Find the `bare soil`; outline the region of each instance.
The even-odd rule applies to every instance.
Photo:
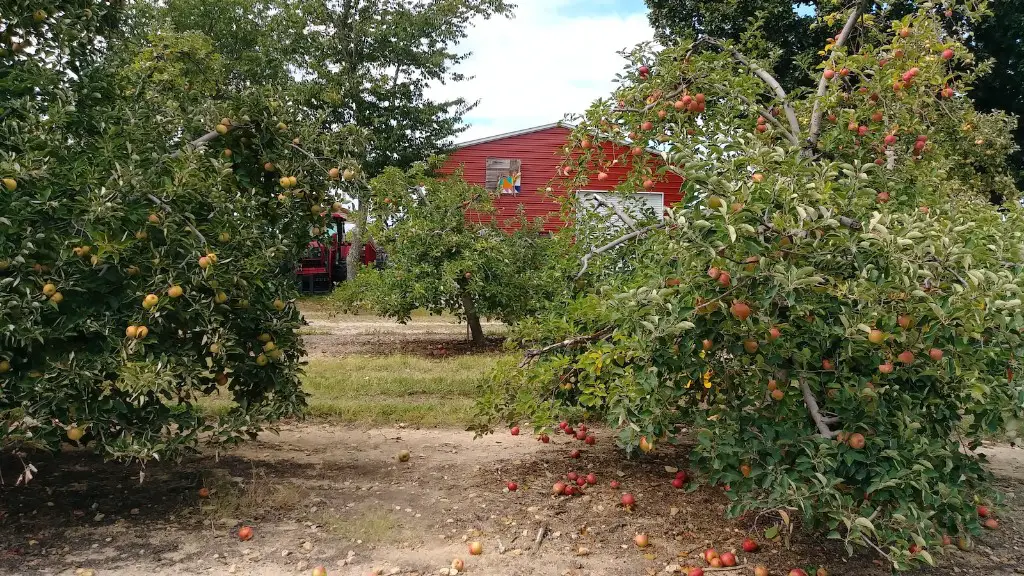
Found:
[[[488,576],[619,576],[667,574],[666,568],[703,565],[698,556],[703,549],[736,550],[745,537],[762,534],[771,516],[723,519],[727,494],[713,487],[673,490],[666,466],[686,468],[686,448],[631,462],[613,447],[610,431],[597,430],[598,444],[590,447],[560,435],[543,445],[528,434],[474,438],[472,433],[453,429],[363,428],[289,422],[280,431],[223,454],[210,452],[176,463],[150,463],[140,483],[140,468],[107,462],[85,450],[69,450],[58,456],[33,456],[39,473],[28,487],[11,485],[22,465],[14,459],[0,463],[0,576],[93,574],[97,576],[145,574],[159,576],[230,574],[268,576],[309,574],[319,564],[332,575],[400,574],[404,576],[437,574],[457,557],[466,561],[466,574]],[[311,355],[414,353],[442,355],[477,351],[465,343],[464,327],[449,319],[423,319],[404,326],[367,317],[324,317],[311,314],[306,339]],[[931,550],[944,566],[921,574],[1024,575],[1024,451],[994,444],[986,449],[1008,502],[998,508],[1001,529],[984,535],[971,552]],[[890,571],[866,553],[848,559],[840,544],[797,529],[788,549],[780,542],[763,542],[759,554],[739,554],[739,570],[708,572],[709,576],[750,575],[755,564],[766,564],[776,576],[798,566],[812,573],[821,565],[832,575],[880,576]],[[598,482],[581,496],[553,498],[550,487],[569,472],[596,473]],[[618,505],[623,491],[636,495],[638,505],[630,512]],[[632,542],[637,532],[650,535],[651,546],[641,551]],[[243,543],[237,536],[242,525],[254,527],[255,537]],[[482,542],[482,556],[469,556],[467,542]],[[500,326],[488,325],[496,347],[500,341]],[[395,459],[404,449],[412,455],[407,463]],[[569,459],[572,448],[582,448],[582,458]],[[504,490],[508,481],[519,483],[515,493]],[[200,498],[201,487],[210,490],[209,498]]]
[[[466,573],[493,576],[555,575],[606,576],[666,574],[666,567],[703,565],[697,557],[709,545],[721,551],[738,549],[743,538],[764,532],[765,516],[754,532],[754,517],[724,520],[725,493],[703,485],[692,491],[673,490],[665,466],[685,466],[685,450],[639,461],[624,460],[605,431],[598,431],[598,445],[586,448],[578,461],[568,458],[569,450],[583,445],[562,435],[545,445],[526,434],[490,436],[475,440],[472,433],[454,430],[376,429],[343,428],[313,423],[295,423],[229,453],[201,455],[179,464],[150,464],[140,485],[138,468],[102,462],[84,451],[65,452],[59,459],[35,460],[40,473],[28,488],[5,485],[0,491],[0,575],[75,574],[78,569],[93,569],[96,576],[137,574],[164,575],[242,574],[259,576],[309,574],[313,566],[324,565],[330,575],[401,574],[437,574],[457,556],[466,562]],[[999,508],[1001,530],[986,533],[972,552],[947,549],[942,569],[921,574],[1024,575],[1024,451],[994,445],[988,451],[1009,501]],[[833,575],[877,576],[889,571],[865,553],[848,560],[841,546],[797,529],[789,550],[780,542],[763,542],[759,554],[738,553],[741,568],[712,575],[752,574],[752,565],[765,564],[778,576],[799,565],[811,572],[822,565]],[[576,497],[551,497],[551,485],[570,471],[597,473],[598,483]],[[630,512],[617,505],[624,490],[636,495],[638,505]],[[632,542],[638,532],[650,535],[651,547],[641,551]],[[256,536],[244,543],[236,536],[241,525],[253,526]],[[482,556],[469,556],[466,542],[482,542]],[[8,480],[17,464],[7,461],[1,469]],[[398,462],[395,456],[405,449],[412,455],[407,463]],[[546,534],[537,549],[534,538],[543,525]],[[505,491],[507,481],[518,482],[517,492]],[[208,499],[198,497],[201,486],[212,490]],[[611,479],[623,484],[618,491],[609,487]]]
[[[485,352],[499,350],[504,340],[505,326],[497,322],[482,322],[487,341],[485,346],[475,346],[468,337],[466,325],[449,316],[416,317],[404,324],[373,316],[335,315],[307,311],[305,315],[308,324],[302,331],[309,357],[334,357],[352,354],[376,355],[405,354],[442,357],[452,355]]]

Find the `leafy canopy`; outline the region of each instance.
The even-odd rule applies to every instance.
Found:
[[[0,449],[58,448],[63,440],[90,442],[108,457],[130,460],[173,457],[196,447],[201,436],[213,443],[232,442],[255,434],[269,421],[299,412],[305,404],[298,380],[302,351],[290,266],[308,243],[310,227],[323,224],[323,207],[352,183],[332,178],[331,168],[358,166],[345,153],[360,136],[349,129],[322,130],[323,121],[294,106],[296,86],[285,68],[252,53],[248,67],[267,71],[261,82],[235,81],[233,54],[220,52],[207,34],[180,30],[166,12],[146,4],[122,10],[119,3],[64,2],[42,11],[22,1],[0,14],[0,29],[8,47],[0,58],[0,140],[0,178]],[[223,393],[233,401],[223,413],[208,419],[196,405],[201,397]]]
[[[710,484],[730,485],[731,513],[780,508],[798,510],[806,523],[853,547],[874,546],[898,568],[934,560],[927,549],[911,555],[910,544],[936,546],[944,534],[960,537],[965,547],[980,527],[975,505],[997,498],[976,448],[990,433],[1017,435],[1024,410],[1024,387],[1017,377],[1023,352],[1024,216],[1006,164],[1014,121],[1001,113],[979,113],[968,96],[981,66],[926,2],[903,17],[884,26],[863,4],[836,14],[814,93],[785,91],[764,64],[728,43],[702,37],[657,51],[644,44],[628,54],[632,61],[611,98],[594,102],[573,138],[578,142],[599,135],[619,144],[612,158],[595,146],[565,159],[576,169],[571,188],[629,153],[629,142],[657,143],[666,162],[635,163],[625,192],[670,171],[685,177],[686,201],[670,210],[664,226],[621,245],[645,258],[618,273],[588,268],[576,301],[524,325],[518,334],[531,348],[520,367],[506,366],[481,403],[482,425],[528,420],[541,430],[566,413],[580,409],[602,416],[619,431],[620,445],[648,452],[667,442],[694,442],[689,461]],[[957,3],[957,13],[981,18],[978,3]],[[1011,200],[1002,209],[988,202],[993,193]]]

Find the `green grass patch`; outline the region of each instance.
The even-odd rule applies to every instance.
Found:
[[[482,383],[501,356],[497,354],[481,354],[434,359],[408,355],[374,356],[350,356],[335,359],[321,358],[311,360],[303,378],[303,388],[309,395],[308,416],[333,422],[380,426],[400,423],[431,427],[460,427],[470,424],[474,403]],[[233,403],[223,395],[203,400],[202,405],[206,413],[224,413]]]

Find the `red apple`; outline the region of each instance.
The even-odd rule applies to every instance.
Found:
[[[634,539],[636,546],[640,548],[646,548],[649,544],[649,537],[645,534],[637,534]]]
[[[885,144],[890,146],[896,143],[897,139],[896,135],[891,134],[889,134],[885,136],[884,140]]]
[[[311,571],[311,576],[327,576],[327,572],[325,566],[317,566]]]
[[[767,568],[763,566],[756,566],[754,569],[754,576],[770,576]]]
[[[900,315],[898,318],[898,324],[902,329],[906,330],[911,326],[912,322],[912,318],[908,315]]]
[[[991,530],[996,530],[999,526],[998,521],[994,518],[987,518],[983,524],[984,527]]]
[[[954,55],[954,51],[948,48],[943,51],[941,56],[944,60],[948,60],[952,59]]]
[[[629,508],[633,507],[636,502],[635,498],[632,494],[626,493],[621,496],[621,503],[624,507]]]
[[[698,567],[694,567],[696,568],[692,568],[688,571],[687,576],[704,576],[704,570]]]
[[[472,555],[481,555],[483,551],[482,543],[476,541],[469,544],[469,553]]]
[[[683,480],[681,481],[685,482],[688,480],[688,476],[686,471],[681,470],[676,473],[675,478],[678,479]]]
[[[788,574],[788,576],[808,576],[806,572],[804,570],[797,568],[793,568]]]
[[[585,440],[587,436],[585,432],[582,430],[578,430],[575,435],[575,438],[580,441],[584,441]]]
[[[712,560],[719,557],[718,553],[715,549],[711,548],[712,549],[707,549],[704,553],[704,557],[705,561],[710,563]]]
[[[719,557],[716,557],[709,561],[710,568],[722,568],[723,564],[720,558]]]
[[[612,480],[610,483],[610,487],[613,489],[617,489],[620,487],[620,483],[616,480]]]
[[[563,430],[568,427],[568,423],[565,421],[563,421],[559,423],[559,428]]]
[[[717,280],[719,284],[723,287],[727,288],[731,286],[731,275],[727,272],[722,271]]]
[[[915,359],[915,355],[910,350],[905,350],[898,355],[897,359],[905,365],[909,365],[913,363]]]
[[[552,491],[553,495],[561,495],[565,493],[567,486],[564,482],[559,481],[554,484]]]
[[[831,80],[835,75],[835,74],[834,70],[830,69],[826,69],[823,74],[825,79],[827,80]]]
[[[724,567],[734,567],[737,563],[736,558],[734,554],[730,552],[726,552],[721,555],[720,559]]]
[[[564,433],[571,436],[575,435],[575,431],[574,430],[571,426],[566,426],[568,427],[563,428]]]
[[[650,70],[648,66],[644,65],[643,65],[639,67],[638,71],[640,75],[640,76],[645,77],[649,74]]]
[[[848,443],[850,447],[856,450],[859,450],[864,448],[866,441],[865,437],[859,433],[854,433],[849,436]]]
[[[942,540],[942,545],[945,546],[949,546],[953,544],[953,543],[952,539],[950,535],[943,535]]]
[[[516,491],[518,487],[517,483],[513,482],[509,482],[507,485],[507,489],[511,492],[512,492]]]
[[[567,479],[571,482],[575,482],[579,476],[578,475],[578,474],[574,472],[571,472],[567,474]]]
[[[671,482],[672,486],[677,489],[683,489],[685,484],[684,481],[678,478],[674,478]]]
[[[909,37],[910,33],[910,29],[906,27],[900,29],[898,34],[901,38],[905,38]]]
[[[921,551],[921,547],[917,544],[916,543],[910,545],[908,550],[911,555],[915,555]]]
[[[769,331],[769,341],[773,341],[779,338],[781,334],[781,331],[776,327],[772,327]]]
[[[512,436],[518,436],[520,432],[520,428],[517,426],[513,426],[510,431]]]
[[[890,374],[894,371],[894,367],[891,362],[887,362],[878,366],[878,370],[883,374]]]
[[[721,273],[720,269],[716,267],[709,268],[707,273],[710,278],[714,280],[718,279]]]
[[[597,175],[597,180],[602,181],[606,180],[608,178],[608,174],[604,172],[599,172]]]
[[[885,191],[877,193],[876,198],[877,202],[884,204],[889,202],[890,198],[890,194]]]
[[[585,480],[587,484],[592,485],[596,485],[597,483],[597,479],[596,474],[592,473],[589,473],[586,478]]]
[[[592,435],[588,435],[585,440],[586,445],[594,445],[596,442],[596,437]]]
[[[579,477],[576,481],[577,486],[581,487],[581,488],[587,484],[587,480],[583,477]]]
[[[944,352],[941,349],[933,348],[929,350],[929,355],[932,360],[938,362],[942,360],[944,356]]]
[[[744,552],[751,553],[755,552],[759,549],[759,545],[753,540],[747,537],[742,544],[742,548]]]
[[[550,442],[550,438],[547,434],[544,434],[540,435],[539,439],[541,442],[546,444]]]
[[[979,517],[984,518],[989,517],[991,513],[989,508],[983,505],[977,507],[977,513]]]
[[[580,450],[576,449],[577,450],[572,450],[570,453],[570,458],[577,459],[579,458],[581,454]]]
[[[730,311],[737,320],[744,321],[749,318],[752,312],[749,306],[745,303],[741,301],[736,301],[731,305]]]
[[[238,536],[239,540],[244,541],[251,540],[254,534],[254,530],[249,526],[242,526],[238,532]]]

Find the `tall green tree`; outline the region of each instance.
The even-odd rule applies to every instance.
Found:
[[[793,2],[789,0],[647,0],[650,22],[659,40],[670,44],[681,38],[694,38],[704,35],[737,42],[747,54],[764,62],[787,90],[812,87],[816,81],[813,71],[819,59],[819,54],[832,34],[830,26],[824,25],[821,16],[830,13],[837,3],[832,1]],[[991,70],[979,78],[972,88],[972,96],[981,110],[1000,110],[1020,116],[1024,114],[1024,24],[1024,0],[999,0],[986,3],[991,16],[980,21],[965,17],[954,2],[936,2],[930,8],[941,21],[945,30],[970,46],[979,61],[992,60]],[[883,27],[917,9],[912,2],[898,0],[891,2],[864,2],[866,12],[873,15]],[[1018,144],[1024,144],[1024,124],[1018,124],[1014,134]],[[1024,168],[1024,153],[1019,152],[1012,158],[1018,169]]]
[[[702,481],[727,487],[731,514],[784,509],[799,511],[803,525],[822,531],[848,548],[867,547],[900,569],[937,560],[933,553],[953,539],[965,547],[984,527],[975,507],[998,499],[983,457],[974,451],[993,433],[1017,437],[1024,431],[1024,385],[1020,377],[1024,347],[1024,208],[1007,164],[1014,121],[1003,113],[977,111],[969,91],[983,69],[930,2],[885,25],[858,4],[825,19],[835,40],[820,58],[815,91],[784,89],[765,63],[744,53],[740,43],[702,38],[660,48],[637,46],[613,94],[594,102],[572,137],[577,144],[598,134],[613,141],[661,141],[664,161],[635,162],[622,188],[635,190],[668,172],[684,177],[688,203],[674,207],[663,226],[625,235],[602,246],[605,267],[621,267],[610,255],[620,246],[643,258],[617,274],[581,266],[582,286],[575,301],[526,324],[524,357],[505,364],[481,403],[483,426],[529,421],[541,432],[566,415],[581,411],[603,416],[624,449],[649,453],[670,442],[691,445],[687,460]],[[573,175],[566,188],[579,187],[603,165],[628,162],[630,148],[593,146],[564,160]],[[981,3],[968,0],[952,7],[967,18],[981,18]],[[1003,206],[991,205],[993,191],[1008,200]]]
[[[365,148],[360,152],[361,170],[370,179],[389,165],[404,169],[446,149],[464,128],[462,117],[477,103],[463,98],[436,100],[427,93],[430,85],[464,80],[464,76],[455,69],[468,55],[456,48],[476,19],[510,15],[513,5],[503,0],[342,0],[334,3],[321,0],[228,0],[219,3],[202,0],[172,0],[167,7],[178,29],[201,31],[215,40],[218,50],[245,65],[254,54],[273,55],[236,69],[233,74],[252,84],[267,81],[262,65],[284,66],[301,82],[302,90],[294,94],[295,103],[320,120],[326,130],[355,125],[365,132]],[[354,192],[353,245],[348,264],[348,278],[356,278],[366,221],[368,189]]]

